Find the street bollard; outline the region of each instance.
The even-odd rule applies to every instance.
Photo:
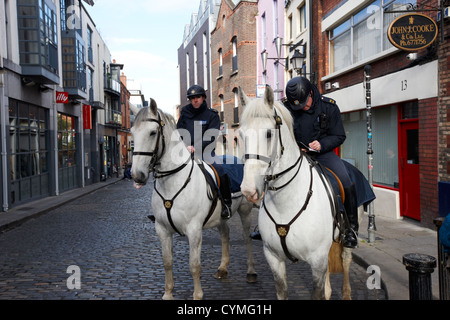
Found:
[[[434,257],[424,254],[411,253],[403,255],[403,263],[406,267],[409,272],[409,284],[410,300],[432,300],[432,292],[431,273],[433,273],[436,266],[436,260]]]

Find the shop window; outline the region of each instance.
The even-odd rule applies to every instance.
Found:
[[[384,185],[390,187],[397,187],[399,182],[398,163],[398,136],[397,113],[397,106],[377,108],[372,108],[372,140],[374,153],[373,164],[374,168],[373,173],[373,180],[375,184]],[[365,110],[343,114],[342,118],[347,137],[341,149],[341,158],[355,165],[367,178],[368,174],[367,141],[367,119]]]
[[[389,24],[398,16],[394,13],[385,13],[385,11],[404,10],[411,7],[416,4],[416,1],[402,0],[377,0],[372,2],[361,10],[356,12],[329,32],[330,50],[330,73],[336,72],[359,62],[367,59],[383,51],[385,51],[393,47],[387,39],[386,35]]]
[[[48,143],[49,139],[48,122],[48,110],[40,107],[12,99],[9,99],[9,137],[8,144],[9,166],[9,177],[11,184],[11,203],[20,202],[48,195],[48,175],[49,171],[48,162]]]

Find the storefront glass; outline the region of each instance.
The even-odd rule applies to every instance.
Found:
[[[40,107],[12,99],[9,99],[9,148],[8,152],[9,156],[9,178],[11,182],[10,197],[10,202],[12,205],[43,197],[49,195],[49,182],[48,151],[49,132],[48,127],[48,110]]]
[[[74,188],[78,186],[77,171],[77,160],[76,146],[77,142],[76,121],[76,117],[59,113],[58,114],[58,157],[59,179],[59,190],[62,192]]]
[[[394,188],[398,188],[399,184],[398,159],[398,135],[397,112],[397,106],[394,105],[389,107],[377,108],[372,109],[372,124],[373,160],[373,183]],[[342,115],[343,122],[347,137],[341,149],[341,157],[356,166],[367,178],[368,174],[367,135],[367,123],[366,110],[347,113]]]

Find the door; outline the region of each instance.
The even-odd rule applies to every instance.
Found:
[[[410,122],[401,123],[400,160],[400,172],[402,179],[400,190],[401,194],[400,196],[401,201],[400,203],[402,216],[403,215],[420,221],[420,194],[419,165],[419,137],[418,122],[414,121]]]

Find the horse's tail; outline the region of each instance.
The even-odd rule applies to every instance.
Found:
[[[342,252],[343,254],[343,243],[341,240],[338,244],[338,242],[333,241],[329,252],[329,260],[328,269],[329,273],[340,273],[344,272],[343,259]]]

